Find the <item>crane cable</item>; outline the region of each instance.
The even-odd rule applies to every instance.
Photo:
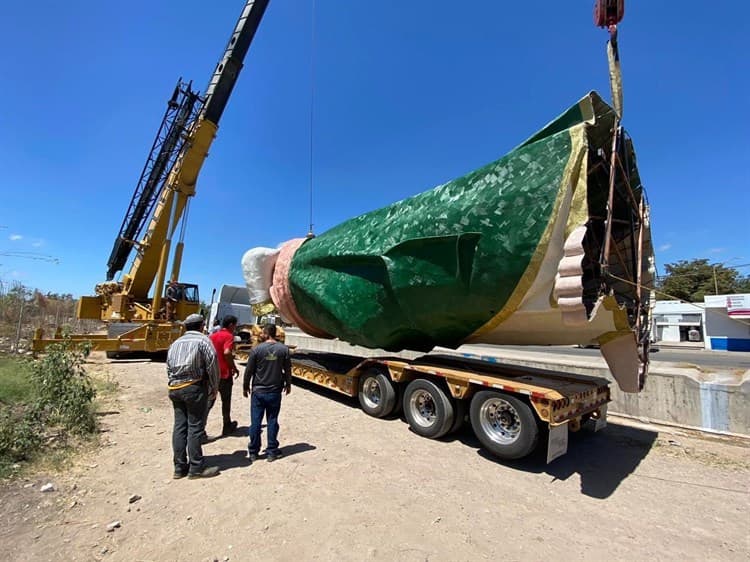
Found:
[[[312,0],[310,60],[310,93],[309,146],[309,228],[307,238],[312,238],[315,236],[313,230],[313,171],[314,117],[315,71],[315,0]]]
[[[610,36],[607,46],[607,52],[609,71],[609,78],[613,104],[615,110],[619,118],[622,119],[623,111],[623,103],[622,80],[618,43],[618,34],[617,25],[624,18],[624,8],[625,0],[596,0],[594,7],[594,22],[598,27],[607,28]]]

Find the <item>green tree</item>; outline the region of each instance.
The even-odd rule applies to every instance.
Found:
[[[750,287],[750,278],[744,278],[740,276],[737,270],[719,263],[709,263],[709,259],[696,259],[692,260],[682,260],[672,264],[665,265],[666,275],[659,279],[658,289],[661,293],[658,298],[667,299],[677,299],[692,302],[702,302],[705,295],[738,293],[747,292]]]

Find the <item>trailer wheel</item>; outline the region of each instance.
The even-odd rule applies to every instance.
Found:
[[[453,403],[454,403],[454,420],[452,425],[448,433],[451,434],[458,431],[462,428],[465,421],[465,418],[468,412],[468,404],[467,400],[460,399],[456,399]]]
[[[404,414],[409,425],[414,432],[424,437],[436,439],[445,435],[452,427],[454,420],[454,407],[452,402],[445,392],[432,382],[425,379],[416,379],[408,384],[404,393],[403,402]]]
[[[384,374],[376,369],[369,369],[361,376],[358,396],[361,407],[368,414],[374,417],[382,418],[391,414],[396,406],[397,390],[393,382]]]
[[[538,441],[539,431],[534,415],[529,406],[517,398],[511,395],[492,390],[478,392],[471,401],[470,412],[471,424],[476,435],[485,448],[497,457],[510,460],[525,457],[535,449]]]

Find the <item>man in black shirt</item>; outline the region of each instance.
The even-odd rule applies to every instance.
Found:
[[[281,452],[277,438],[279,429],[278,418],[281,405],[282,390],[288,395],[291,390],[291,364],[289,348],[276,340],[276,325],[268,324],[263,327],[263,342],[251,350],[244,374],[243,383],[243,396],[247,397],[251,390],[251,424],[249,432],[250,441],[248,447],[250,462],[257,460],[260,449],[261,433],[261,425],[265,413],[268,431],[266,452],[268,462],[281,458]]]

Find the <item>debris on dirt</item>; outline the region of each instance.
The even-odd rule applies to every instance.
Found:
[[[106,528],[107,532],[112,532],[117,528],[121,527],[121,521],[117,520],[119,521],[114,521],[108,524]]]
[[[50,492],[55,491],[55,487],[52,483],[48,483],[44,485],[40,488],[41,493],[42,492]]]

